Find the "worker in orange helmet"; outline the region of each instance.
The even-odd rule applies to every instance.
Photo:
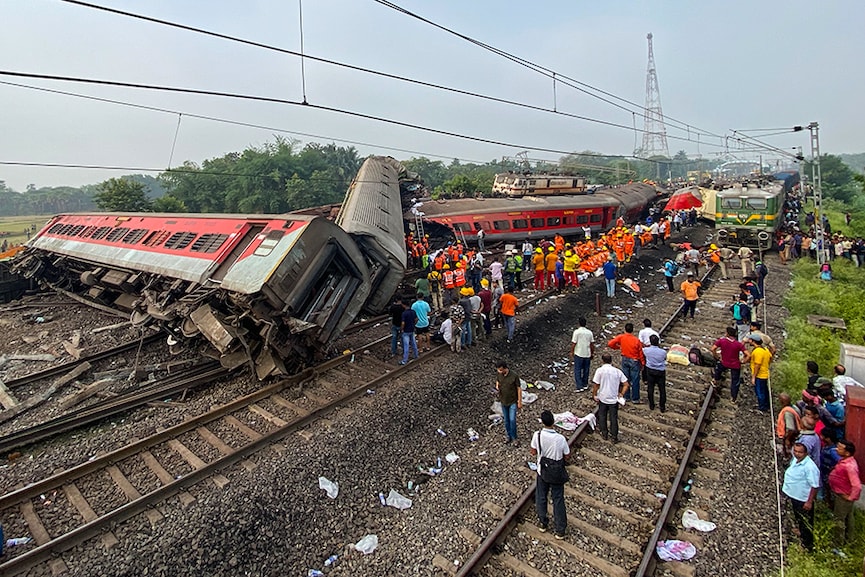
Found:
[[[534,270],[534,289],[542,291],[545,289],[545,258],[542,249],[539,247],[535,249],[535,253],[532,258],[532,262]]]
[[[442,285],[444,289],[443,294],[443,307],[449,307],[454,301],[455,278],[454,273],[448,264],[443,264]]]
[[[558,256],[556,252],[555,246],[550,246],[545,259],[547,279],[548,286],[552,288],[558,285],[555,273],[556,263],[558,260]]]
[[[625,241],[623,237],[622,233],[618,233],[614,241],[613,246],[616,256],[618,266],[625,262]]]
[[[625,258],[626,262],[630,262],[635,250],[635,240],[633,234],[629,231],[627,231],[624,236],[624,244]]]

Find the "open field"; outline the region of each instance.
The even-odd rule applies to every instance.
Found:
[[[34,232],[40,230],[51,217],[51,215],[28,215],[26,216],[16,216],[0,217],[0,242],[6,240],[10,246],[25,242],[28,238],[26,231],[29,227],[33,227]]]

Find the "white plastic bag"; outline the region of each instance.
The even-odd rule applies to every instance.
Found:
[[[450,452],[445,456],[445,460],[450,464],[453,464],[457,462],[460,458],[455,452]]]
[[[659,558],[664,561],[682,561],[690,559],[695,556],[697,551],[693,544],[679,540],[668,540],[658,542],[656,549]]]
[[[319,488],[326,491],[328,498],[334,499],[338,496],[339,488],[338,483],[331,481],[324,477],[319,477]]]
[[[488,418],[492,421],[500,420],[500,422],[503,418],[503,413],[502,406],[500,401],[494,401],[490,408],[491,413]]]
[[[534,402],[538,399],[538,395],[535,393],[531,393],[526,391],[522,391],[522,402],[525,403],[530,404]]]
[[[359,551],[366,555],[371,553],[377,548],[378,544],[378,539],[377,535],[373,534],[368,534],[355,544],[354,543],[354,548]]]
[[[540,389],[547,390],[554,390],[556,386],[552,383],[548,381],[542,380],[540,380],[535,383],[536,387]]]
[[[684,528],[689,529],[693,528],[699,531],[708,532],[712,531],[716,528],[716,524],[708,521],[701,520],[696,512],[688,508],[683,514],[682,519],[682,524]]]
[[[386,505],[402,510],[410,508],[412,505],[412,500],[405,497],[400,494],[393,489],[391,489],[386,499]]]

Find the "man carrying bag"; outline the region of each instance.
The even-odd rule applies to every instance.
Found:
[[[566,439],[553,428],[554,418],[550,411],[546,410],[541,413],[541,418],[544,428],[534,433],[531,443],[530,454],[538,456],[538,473],[536,489],[536,510],[539,520],[539,526],[542,533],[548,529],[548,516],[547,509],[548,493],[552,493],[554,523],[555,523],[555,538],[560,540],[564,538],[567,525],[567,520],[564,497],[564,486],[568,479],[565,463],[569,457],[570,450]]]

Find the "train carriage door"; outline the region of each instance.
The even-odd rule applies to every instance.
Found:
[[[252,224],[243,236],[241,240],[235,246],[210,277],[210,280],[221,281],[237,260],[258,234],[262,232],[265,227],[263,224]]]

